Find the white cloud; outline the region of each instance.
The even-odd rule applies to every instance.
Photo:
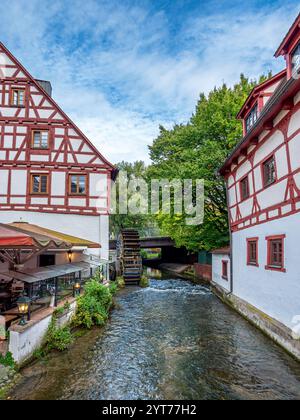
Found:
[[[229,13],[192,16],[184,18],[174,37],[171,32],[169,18],[163,10],[150,13],[146,6],[130,6],[125,2],[87,0],[83,2],[76,0],[71,3],[58,1],[46,2],[18,0],[1,0],[0,13],[5,15],[5,21],[1,23],[0,38],[36,77],[50,79],[53,85],[55,99],[110,161],[148,159],[147,145],[157,136],[159,123],[169,126],[173,123],[186,121],[193,111],[200,92],[207,92],[215,86],[225,82],[232,84],[238,81],[240,72],[255,78],[271,69],[278,71],[284,66],[283,60],[272,60],[273,53],[297,13],[296,7],[274,7],[241,13],[240,9],[231,9]]]

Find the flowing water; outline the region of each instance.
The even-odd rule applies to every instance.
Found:
[[[106,327],[101,330],[95,329],[78,338],[70,350],[61,354],[51,354],[47,360],[38,362],[23,370],[23,378],[10,397],[16,399],[197,399],[300,399],[300,365],[237,314],[222,303],[206,287],[168,276],[161,279],[152,279],[148,289],[127,288],[118,295],[117,304]]]

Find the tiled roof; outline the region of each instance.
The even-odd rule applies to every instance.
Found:
[[[214,254],[218,254],[222,255],[227,254],[225,255],[230,255],[230,247],[228,246],[229,247],[225,247],[213,250],[211,253]]]

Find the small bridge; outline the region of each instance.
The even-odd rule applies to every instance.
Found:
[[[161,262],[172,263],[176,263],[189,264],[193,262],[191,256],[185,248],[176,248],[175,243],[170,237],[151,237],[147,238],[140,238],[141,249],[161,249]],[[117,240],[110,240],[110,250],[112,251],[116,250],[116,246]]]
[[[169,247],[175,247],[175,243],[171,238],[167,237],[153,237],[151,238],[141,238],[140,240],[141,248],[144,249],[164,248]],[[117,241],[115,240],[110,240],[110,250],[115,250]]]

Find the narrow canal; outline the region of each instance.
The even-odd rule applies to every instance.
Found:
[[[205,286],[195,285],[187,281],[166,276],[161,279],[151,279],[151,286],[146,289],[130,288],[121,292],[117,298],[117,307],[113,312],[110,321],[103,330],[93,330],[78,338],[69,351],[61,354],[52,354],[45,360],[39,361],[22,371],[23,378],[10,397],[14,399],[300,399],[300,365],[237,314],[220,302]]]

